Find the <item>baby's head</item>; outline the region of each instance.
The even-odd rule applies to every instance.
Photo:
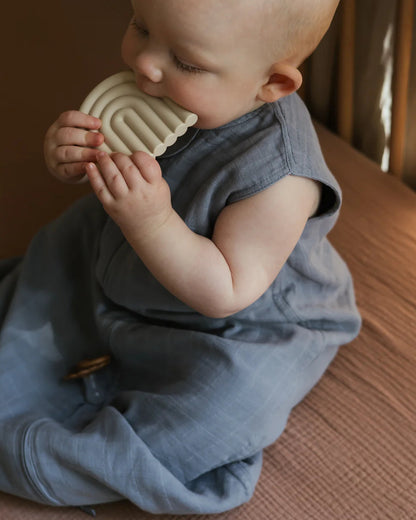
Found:
[[[138,86],[145,92],[156,97],[168,97],[199,116],[198,126],[202,128],[212,128],[220,126],[259,107],[266,102],[272,102],[297,90],[302,80],[297,67],[315,48],[326,31],[331,21],[339,0],[151,0],[132,0],[134,15],[123,40],[122,53],[125,62],[135,73]]]

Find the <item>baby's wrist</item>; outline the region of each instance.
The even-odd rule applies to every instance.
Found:
[[[118,224],[126,239],[139,255],[144,251],[155,247],[156,244],[160,244],[164,242],[166,236],[174,233],[174,223],[178,216],[171,206],[165,213],[143,219],[139,225],[135,218]]]
[[[172,228],[172,224],[175,219],[176,213],[171,206],[169,209],[162,213],[143,219],[139,225],[135,219],[131,219],[131,222],[125,221],[120,227],[127,240],[131,240],[142,247],[147,247],[149,243],[153,243],[155,240],[159,240],[165,233],[169,233]]]

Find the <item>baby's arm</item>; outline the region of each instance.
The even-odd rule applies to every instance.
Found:
[[[85,167],[88,162],[96,160],[97,155],[97,151],[94,147],[100,146],[104,141],[104,135],[92,131],[100,129],[101,122],[98,118],[76,111],[68,111],[61,114],[57,121],[51,125],[46,134],[44,144],[44,151],[45,161],[48,168],[52,175],[65,182],[74,183],[85,180]]]
[[[175,296],[202,314],[213,317],[224,317],[245,308],[263,294],[275,278],[299,239],[308,218],[315,212],[319,199],[319,187],[315,182],[298,177],[286,177],[269,188],[254,196],[226,207],[218,217],[211,240],[192,232],[171,206],[169,187],[162,177],[158,163],[145,153],[135,153],[131,159],[121,154],[111,156],[99,153],[98,168],[93,164],[88,165],[87,171],[92,187],[106,210],[117,223],[136,252],[155,277]]]

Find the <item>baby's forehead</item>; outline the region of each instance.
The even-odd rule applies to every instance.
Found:
[[[215,21],[216,25],[211,25],[211,30],[215,33],[218,26],[227,25],[238,25],[246,22],[248,16],[251,21],[256,21],[251,17],[259,15],[267,14],[267,7],[281,2],[281,0],[179,0],[175,0],[171,6],[182,16],[195,19],[195,21],[200,21],[205,20],[208,22]],[[171,2],[167,2],[167,5]]]
[[[175,39],[195,43],[196,47],[217,53],[226,46],[233,46],[235,54],[251,52],[256,53],[269,49],[277,33],[281,34],[284,29],[283,18],[277,14],[279,7],[285,4],[287,0],[173,0],[173,4],[164,0],[158,0],[175,9],[167,18],[169,20],[170,30],[175,33]]]
[[[258,4],[268,0],[174,0],[173,3],[163,0],[168,10],[173,10],[165,16],[170,26],[169,30],[183,36],[189,36],[197,40],[208,43],[212,40],[221,41],[237,37],[242,38],[244,34],[251,33],[259,20],[258,16],[259,12]],[[234,45],[238,46],[240,41],[234,41]]]

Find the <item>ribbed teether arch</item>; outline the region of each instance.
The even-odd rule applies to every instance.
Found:
[[[169,99],[152,97],[139,90],[135,83],[134,74],[128,70],[109,77],[97,85],[86,98],[80,107],[80,111],[102,119],[102,126],[100,130],[106,139],[100,149],[109,153],[114,151],[130,154],[136,151],[144,151],[154,156],[159,156],[193,125],[197,122],[197,116],[181,107]]]

